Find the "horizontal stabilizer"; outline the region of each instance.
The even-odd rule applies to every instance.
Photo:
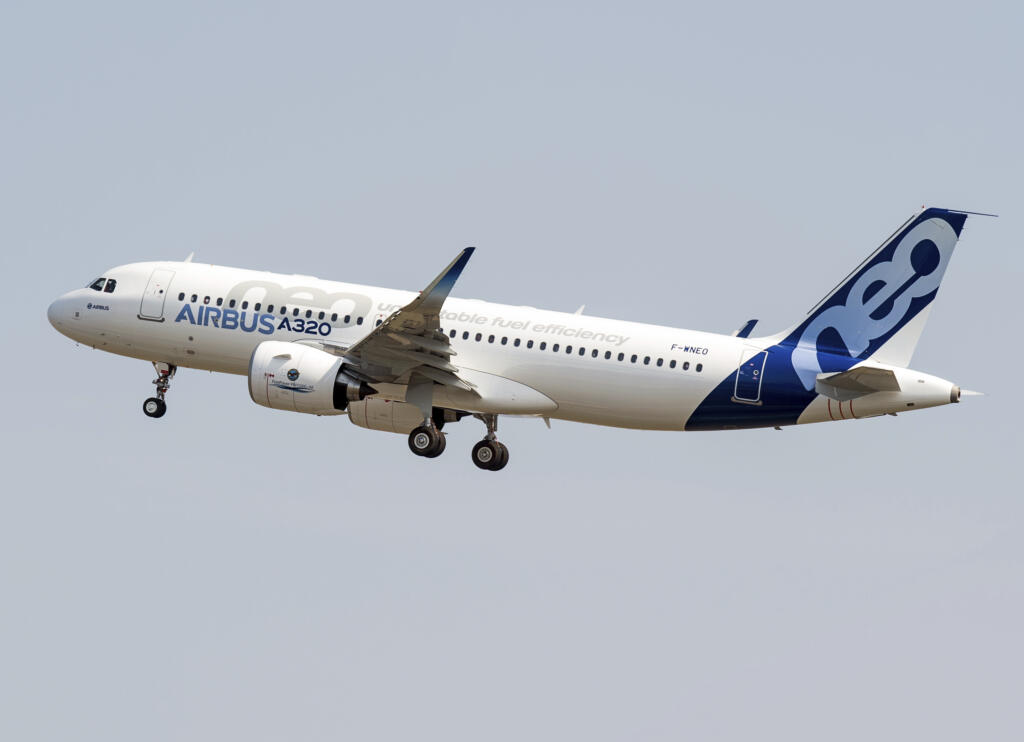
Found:
[[[815,389],[818,393],[840,401],[852,400],[875,392],[888,391],[900,391],[900,387],[895,374],[892,370],[867,366],[860,366],[844,372],[818,374],[816,378]]]

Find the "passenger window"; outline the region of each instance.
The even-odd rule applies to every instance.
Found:
[[[363,320],[364,318],[360,316],[361,317],[357,317],[356,323],[357,325],[361,325],[363,324]]]
[[[104,292],[109,293],[113,293],[116,287],[116,283],[117,283],[115,279],[108,279],[104,288]],[[163,293],[162,289],[160,293]]]
[[[501,344],[503,345],[507,345],[508,340],[507,336],[503,336],[501,340]]]
[[[488,342],[490,343],[494,343],[495,339],[495,337],[494,335],[490,335],[488,338]]]
[[[297,317],[298,316],[300,311],[299,308],[295,307],[294,309],[293,307],[293,316]]]
[[[597,358],[598,356],[599,351],[596,349],[595,348],[592,352],[592,358]]]
[[[606,351],[604,356],[605,360],[609,360],[611,357],[611,351]]]
[[[519,347],[521,342],[519,338],[515,338],[514,343],[513,343],[515,347]]]
[[[179,301],[183,301],[185,298],[185,294],[184,292],[180,292],[178,298]]]
[[[222,297],[218,297],[216,300],[216,306],[222,306],[223,302],[223,298]]]
[[[261,309],[261,304],[262,303],[258,302],[254,304],[254,311],[259,312]],[[272,305],[270,305],[267,311],[272,311]]]
[[[553,344],[552,348],[553,352],[558,352],[560,346],[556,343],[557,344]]]
[[[456,330],[451,330],[449,334],[450,338],[454,339],[456,336]]]
[[[286,305],[282,305],[280,308],[280,312],[283,316],[287,314],[287,309]]]
[[[345,315],[344,320],[343,320],[346,325],[351,323],[351,315]]]
[[[567,354],[571,354],[574,346],[568,345],[566,347],[566,352]]]
[[[658,358],[656,362],[657,367],[661,367],[663,364],[663,360],[662,358]]]
[[[635,354],[633,354],[630,359],[631,363],[636,363],[638,356]]]
[[[321,312],[323,311],[319,312],[318,317],[319,320],[324,320],[325,318],[325,312]]]
[[[192,294],[190,300],[193,303],[197,302],[198,298],[199,297],[195,294]]]
[[[669,366],[669,367],[674,369],[675,368],[677,363],[674,359],[670,361]]]
[[[699,373],[700,372],[701,372],[703,367],[701,363],[697,363],[695,367],[695,371]]]
[[[621,362],[624,360],[624,354],[620,352],[617,357],[617,359],[620,363]]]
[[[580,356],[584,356],[586,352],[586,350],[584,347],[580,347],[579,350],[579,354]]]
[[[544,350],[546,350],[546,342],[541,342],[539,345],[539,349],[543,351]]]
[[[243,301],[241,307],[243,310],[248,309],[248,301]]]
[[[377,319],[375,323],[375,326],[379,326],[381,325],[383,321],[381,319]]]
[[[689,370],[690,364],[687,360],[682,364],[682,368],[685,372],[685,370]]]
[[[204,305],[208,305],[210,301],[211,296],[205,296],[203,300]]]
[[[469,336],[469,335],[468,331],[464,331],[462,337],[463,340],[468,340]]]
[[[96,291],[102,291],[106,281],[106,277],[102,277],[95,280],[95,281],[88,287]]]
[[[312,316],[312,310],[307,309],[305,313],[305,317],[307,318],[311,318]]]
[[[331,318],[331,322],[337,322],[338,318],[338,314],[336,313],[332,313]]]
[[[482,339],[482,334],[480,333],[476,333],[475,337],[475,341],[479,343]]]
[[[236,301],[235,299],[231,299],[229,302],[229,308],[234,308],[236,305]]]
[[[527,349],[532,349],[534,344],[534,340],[528,340],[526,345]]]
[[[651,359],[649,356],[645,356],[643,361],[644,365],[649,365]]]

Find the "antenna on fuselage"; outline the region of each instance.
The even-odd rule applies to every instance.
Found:
[[[186,263],[191,263],[193,259],[194,255],[194,251],[189,253],[189,254],[184,261]]]

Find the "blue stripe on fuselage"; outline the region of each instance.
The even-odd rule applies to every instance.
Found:
[[[729,373],[701,403],[686,423],[686,430],[707,430],[762,427],[794,424],[815,397],[814,378],[818,373],[842,371],[871,356],[933,301],[952,250],[966,220],[966,214],[929,208],[904,226],[782,340],[767,349],[768,353],[761,380],[760,405],[734,401],[736,372]],[[903,239],[920,226],[915,236],[904,246]]]

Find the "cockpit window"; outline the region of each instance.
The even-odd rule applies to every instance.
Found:
[[[116,280],[111,278],[107,280],[105,285],[104,292],[109,293],[113,293],[116,287]]]
[[[107,280],[103,277],[97,279],[89,285],[89,289],[90,288],[97,291],[102,291],[106,281]]]

